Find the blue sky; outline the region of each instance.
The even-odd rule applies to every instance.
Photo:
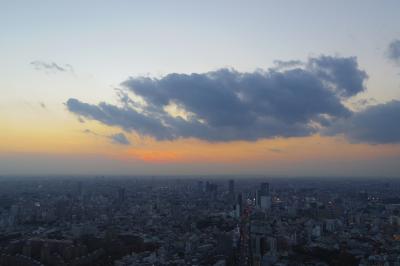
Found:
[[[6,143],[17,141],[15,136],[26,137],[22,132],[40,135],[44,128],[50,128],[57,123],[69,125],[62,132],[75,132],[85,130],[91,124],[80,125],[64,105],[71,97],[92,104],[103,101],[117,105],[118,99],[114,89],[130,77],[148,76],[161,78],[170,73],[204,73],[226,67],[242,72],[251,72],[257,69],[268,69],[274,67],[274,61],[306,60],[324,55],[343,57],[356,57],[360,69],[366,71],[369,77],[365,81],[366,90],[345,102],[354,109],[358,100],[367,100],[375,104],[381,104],[400,98],[400,68],[386,57],[386,51],[390,42],[400,38],[400,1],[195,1],[89,1],[0,1],[0,69],[2,73],[0,107],[0,120],[10,130],[2,136],[11,140]],[[32,62],[54,63],[67,70],[61,71],[34,68]],[[92,127],[98,130],[105,136],[120,134],[120,130],[96,124]],[[0,148],[0,153],[21,152],[21,148],[4,143]],[[37,153],[37,139],[26,145],[30,153]],[[134,143],[140,143],[140,136],[133,134]],[[29,121],[37,119],[37,127]],[[40,108],[39,103],[46,107],[46,112]],[[100,138],[99,142],[106,142],[108,138]],[[397,150],[392,155],[398,151],[397,144],[390,148]],[[101,151],[92,153],[104,155]]]

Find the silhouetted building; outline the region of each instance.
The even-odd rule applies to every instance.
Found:
[[[233,202],[235,199],[235,184],[234,180],[230,179],[232,180],[229,180],[229,188],[228,192],[230,200]]]
[[[121,203],[125,201],[125,188],[119,188],[118,191],[118,202]]]
[[[198,192],[203,192],[203,186],[204,188],[203,181],[198,181],[197,184],[197,188]]]
[[[261,182],[260,188],[257,192],[256,199],[256,203],[257,207],[262,208],[260,209],[266,210],[270,209],[271,205],[271,200],[269,184],[270,183],[264,182],[262,184]]]

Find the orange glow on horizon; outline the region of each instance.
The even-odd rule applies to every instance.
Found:
[[[164,151],[148,150],[144,150],[142,151],[133,151],[129,153],[129,157],[132,157],[140,160],[145,162],[154,163],[167,163],[180,161],[184,160],[175,152],[171,151]]]
[[[135,134],[126,134],[133,144],[126,146],[113,143],[106,137],[120,131],[119,129],[108,127],[92,121],[88,121],[83,124],[78,122],[76,117],[69,115],[60,120],[55,117],[41,115],[41,119],[37,119],[32,115],[28,114],[20,119],[1,119],[1,124],[6,125],[4,130],[0,131],[0,153],[18,153],[63,154],[98,155],[122,161],[141,161],[146,163],[165,164],[171,163],[184,164],[219,163],[252,166],[257,166],[274,163],[285,165],[296,164],[306,161],[319,161],[323,160],[338,161],[367,160],[381,157],[400,156],[400,145],[385,145],[351,144],[342,137],[328,137],[316,135],[307,137],[295,138],[279,138],[254,141],[208,142],[195,139],[179,139],[172,141],[157,141],[151,138],[139,136]],[[84,129],[89,129],[96,134],[83,133]],[[14,121],[24,121],[19,123]]]

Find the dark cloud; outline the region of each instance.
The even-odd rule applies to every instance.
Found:
[[[41,108],[46,109],[47,108],[45,104],[42,102],[39,103],[39,104]]]
[[[397,64],[400,64],[400,40],[394,40],[388,45],[387,52],[387,57],[392,61]]]
[[[97,136],[99,136],[99,134],[89,129],[85,129],[84,131],[83,129],[83,133],[92,135]]]
[[[130,142],[126,136],[122,132],[110,135],[103,135],[93,131],[89,129],[86,129],[82,131],[82,132],[89,135],[106,138],[112,141],[113,143],[125,145],[130,145]]]
[[[340,119],[324,132],[329,135],[343,134],[353,142],[365,142],[373,144],[400,143],[400,101],[394,100],[384,104],[379,104],[367,107],[365,110],[355,113],[350,117],[346,119]]]
[[[49,72],[73,72],[73,70],[72,66],[68,64],[62,65],[57,64],[54,62],[47,62],[41,61],[35,60],[37,61],[32,61],[30,64],[37,70],[39,70]]]
[[[97,105],[88,104],[72,98],[67,101],[66,105],[69,111],[87,119],[96,120],[107,125],[120,127],[127,131],[135,131],[143,135],[149,135],[159,139],[167,139],[172,137],[168,135],[168,129],[163,125],[161,120],[144,113],[140,113],[133,109],[126,106],[124,107],[120,107],[109,104],[103,102]]]
[[[125,145],[130,145],[130,142],[126,136],[122,133],[116,133],[118,134],[114,134],[108,137],[113,141],[113,142],[118,144]]]
[[[340,95],[344,97],[348,97],[353,96],[365,90],[364,86],[363,81],[368,77],[365,71],[359,70],[357,61],[355,57],[342,58],[326,56],[323,56],[309,60],[309,67],[318,75],[321,80],[328,83],[330,87],[334,89]]]
[[[306,136],[316,133],[320,127],[328,125],[336,119],[351,116],[351,111],[341,102],[364,90],[364,82],[367,77],[366,73],[359,68],[355,57],[346,58],[322,56],[317,58],[312,58],[305,62],[300,62],[298,67],[280,70],[274,69],[244,73],[229,68],[205,73],[181,74],[173,73],[160,78],[138,77],[128,79],[122,83],[122,90],[118,92],[122,103],[118,106],[102,102],[96,105],[85,103],[73,98],[69,99],[66,104],[68,110],[80,117],[95,120],[108,125],[120,127],[126,131],[132,131],[161,140],[191,137],[211,141],[254,140],[265,138]],[[174,116],[164,110],[172,104],[187,113],[186,117]],[[134,101],[130,93],[140,96],[146,103],[141,105]]]

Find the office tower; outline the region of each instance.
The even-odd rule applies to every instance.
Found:
[[[234,202],[235,198],[235,185],[234,180],[230,179],[232,180],[229,180],[229,188],[228,193],[230,201]]]
[[[272,201],[270,196],[269,195],[265,196],[263,194],[260,198],[260,208],[263,210],[269,210],[271,207]]]
[[[198,192],[203,192],[204,188],[203,181],[198,181],[197,184],[197,188]]]
[[[262,189],[260,189],[262,193],[262,195],[269,195],[269,183],[265,182],[262,182],[260,188]]]
[[[118,202],[121,203],[125,201],[125,188],[119,188],[118,191]]]
[[[234,193],[234,180],[230,179],[232,180],[229,180],[229,193],[232,194]]]
[[[242,193],[239,193],[237,199],[236,203],[234,209],[235,207],[235,216],[236,218],[240,218],[241,215],[243,211],[243,198]]]
[[[269,183],[265,182],[263,182],[262,184],[261,182],[260,188],[257,192],[256,198],[257,202],[256,201],[256,206],[264,210],[266,210],[270,209],[271,205],[271,199],[269,191]]]
[[[78,181],[77,186],[77,190],[78,196],[82,196],[83,192],[83,190],[82,186],[83,188],[82,181]]]

